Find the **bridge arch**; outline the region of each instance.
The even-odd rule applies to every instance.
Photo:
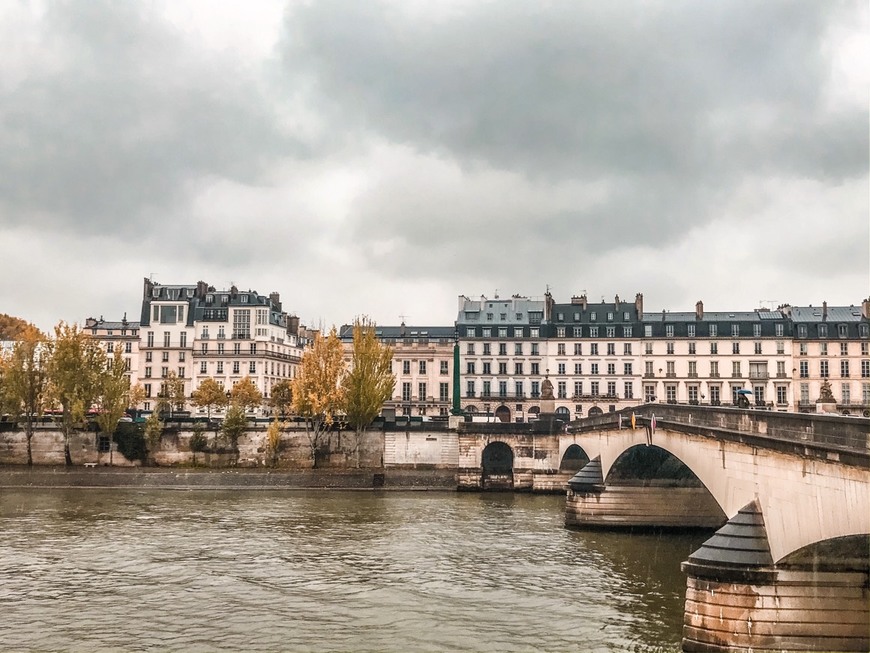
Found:
[[[567,472],[576,473],[586,465],[589,461],[589,457],[580,445],[576,444],[570,444],[565,450],[561,457],[559,468],[559,472]]]
[[[509,445],[501,441],[492,441],[484,448],[481,455],[481,487],[486,490],[513,489],[513,478],[514,452]]]

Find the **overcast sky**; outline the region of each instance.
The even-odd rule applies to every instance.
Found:
[[[558,302],[585,291],[592,300],[644,293],[646,310],[691,310],[700,298],[708,310],[746,310],[773,304],[856,304],[870,294],[870,181],[868,177],[868,105],[870,101],[870,22],[866,0],[602,2],[598,0],[315,2],[184,0],[45,2],[0,2],[0,310],[49,328],[59,320],[138,318],[144,276],[163,284],[196,283],[280,293],[286,309],[313,326],[345,323],[364,313],[380,323],[449,324],[455,320],[458,294],[541,297],[548,286]]]

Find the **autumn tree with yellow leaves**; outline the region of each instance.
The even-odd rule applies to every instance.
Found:
[[[11,350],[0,358],[0,409],[8,411],[15,420],[23,418],[27,443],[27,464],[32,466],[32,440],[35,422],[42,413],[46,399],[47,384],[46,363],[48,352],[46,338],[39,330],[32,326],[26,325],[16,333],[17,340]]]
[[[364,317],[355,321],[353,328],[353,345],[350,368],[343,380],[345,399],[344,410],[348,424],[354,428],[354,451],[356,466],[360,466],[359,450],[363,432],[380,413],[384,403],[391,398],[396,382],[392,369],[393,350],[378,340],[375,329],[375,323]]]
[[[292,382],[292,406],[295,413],[304,418],[307,436],[311,452],[313,466],[317,468],[317,452],[328,439],[328,433],[336,418],[344,409],[345,389],[343,383],[345,372],[342,345],[334,327],[327,336],[317,333],[311,347],[304,352],[298,375]]]

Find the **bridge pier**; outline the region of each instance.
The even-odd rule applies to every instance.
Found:
[[[870,650],[870,615],[868,595],[867,538],[845,539],[846,545],[795,557],[791,562],[773,564],[763,520],[757,501],[753,501],[701,546],[681,567],[688,574],[682,649],[687,652],[730,653],[805,651],[853,652]]]

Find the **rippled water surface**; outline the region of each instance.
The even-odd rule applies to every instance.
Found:
[[[67,650],[232,651],[646,651],[679,649],[685,582],[678,565],[707,535],[637,535],[572,532],[563,528],[564,497],[499,494],[333,492],[236,492],[72,489],[0,491],[0,649],[20,651]]]

